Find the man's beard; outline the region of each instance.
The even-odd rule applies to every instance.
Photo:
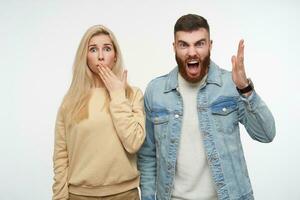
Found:
[[[197,59],[199,60],[200,70],[200,74],[198,77],[194,78],[189,77],[186,71],[186,64],[184,60],[181,60],[178,56],[177,58],[177,54],[175,54],[175,58],[178,65],[179,71],[179,72],[183,78],[187,81],[192,83],[196,83],[202,80],[202,79],[206,74],[207,73],[210,62],[210,51],[209,51],[207,56],[202,59],[201,59],[196,56],[197,57],[190,57],[185,60]]]

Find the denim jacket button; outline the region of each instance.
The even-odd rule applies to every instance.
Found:
[[[221,110],[224,112],[228,111],[227,110],[225,107]]]
[[[179,116],[178,114],[174,114],[176,115],[174,116],[176,119],[180,117]]]

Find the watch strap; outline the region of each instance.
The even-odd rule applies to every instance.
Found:
[[[253,84],[251,80],[252,79],[247,79],[249,83],[248,86],[247,86],[244,88],[240,89],[237,87],[236,86],[237,91],[241,94],[244,94],[253,90],[254,89]]]

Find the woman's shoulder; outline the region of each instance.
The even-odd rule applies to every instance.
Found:
[[[143,94],[142,90],[138,87],[134,86],[130,86],[131,90],[131,96],[130,94],[131,98],[129,98],[133,101],[136,101],[137,99],[141,99],[143,98]]]
[[[143,94],[142,90],[138,87],[134,86],[131,86],[131,88],[134,94],[135,93],[139,93]]]

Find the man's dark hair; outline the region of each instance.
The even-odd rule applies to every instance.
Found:
[[[210,34],[209,27],[209,26],[206,19],[204,17],[194,14],[188,14],[180,17],[176,22],[174,28],[174,35],[179,31],[183,31],[188,32],[197,30],[200,28],[205,28]]]

